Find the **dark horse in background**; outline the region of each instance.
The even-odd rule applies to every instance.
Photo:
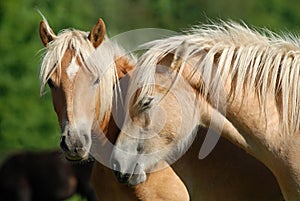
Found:
[[[82,163],[70,163],[63,157],[59,151],[44,151],[42,152],[23,152],[10,156],[4,161],[0,170],[0,201],[57,201],[64,200],[72,196],[76,193],[80,194],[82,197],[86,197],[88,201],[98,201],[90,182],[90,177],[93,165],[93,161]]]

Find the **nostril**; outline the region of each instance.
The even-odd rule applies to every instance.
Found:
[[[111,167],[114,171],[114,173],[118,181],[123,184],[128,184],[128,182],[131,176],[131,174],[127,173],[123,173],[121,170],[120,163],[116,160],[112,160],[111,163]]]
[[[61,149],[64,151],[68,152],[69,150],[69,149],[66,143],[66,136],[62,136],[61,138],[60,145]]]
[[[126,173],[122,173],[118,171],[114,171],[114,173],[118,181],[123,184],[128,184],[128,182],[131,176],[131,174]]]

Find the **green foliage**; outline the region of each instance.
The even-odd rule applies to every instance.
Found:
[[[55,116],[51,115],[47,118],[45,114],[53,114],[50,108],[51,106],[49,101],[44,100],[39,97],[39,84],[37,79],[39,58],[37,55],[40,46],[37,42],[37,22],[39,17],[31,11],[29,2],[23,5],[18,1],[1,1],[0,42],[0,52],[2,56],[0,63],[0,112],[0,156],[3,157],[5,153],[9,152],[16,149],[33,149],[48,148],[56,146],[55,133],[57,133],[57,127],[55,126]]]
[[[300,2],[296,0],[285,1],[281,0],[255,0],[251,1],[233,0],[188,0],[184,1],[180,0],[103,0],[99,1],[91,0],[80,1],[68,0],[10,0],[8,1],[0,1],[0,53],[1,57],[0,64],[0,161],[8,153],[16,150],[33,149],[46,149],[58,147],[60,132],[55,114],[52,107],[51,98],[49,93],[42,97],[39,96],[39,84],[38,80],[39,66],[42,54],[40,51],[43,47],[38,34],[38,29],[41,18],[35,9],[40,9],[56,32],[64,28],[74,27],[78,29],[89,30],[100,16],[104,19],[110,36],[133,29],[150,27],[170,29],[177,31],[198,23],[205,23],[211,19],[225,19],[242,20],[251,25],[266,27],[276,31],[282,30],[296,32],[299,28],[300,14],[298,10]],[[71,200],[78,200],[78,197]]]
[[[75,195],[65,201],[85,201],[88,199],[83,198],[79,195],[75,194],[77,195]]]
[[[283,0],[255,0],[251,1],[231,0],[212,0],[208,1],[200,0],[188,0],[184,1],[174,0],[107,0],[95,1],[89,0],[81,1],[67,0],[63,1],[57,0],[22,0],[12,0],[8,1],[0,1],[0,52],[1,56],[0,65],[0,160],[7,153],[17,149],[43,149],[57,147],[59,139],[59,129],[49,93],[39,98],[39,84],[38,79],[39,65],[42,54],[39,50],[43,48],[38,35],[38,28],[41,17],[35,9],[39,9],[47,17],[55,32],[64,28],[73,27],[84,30],[89,30],[100,16],[105,20],[108,32],[111,36],[128,30],[147,27],[153,27],[171,29],[177,31],[198,23],[205,23],[211,19],[225,19],[242,20],[249,24],[266,27],[276,31],[283,30],[289,30],[295,33],[299,28],[300,14],[297,9],[300,3],[296,0],[291,0],[287,3]]]

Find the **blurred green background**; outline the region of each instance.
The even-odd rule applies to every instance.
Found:
[[[100,16],[106,22],[108,34],[110,37],[129,30],[139,28],[163,28],[178,31],[199,23],[206,23],[210,19],[224,19],[242,20],[248,24],[267,28],[277,32],[290,32],[295,34],[299,33],[300,23],[300,0],[253,0],[249,1],[241,0],[123,0],[44,0],[0,0],[0,7],[0,135],[0,162],[10,153],[23,150],[37,150],[58,148],[60,133],[55,113],[52,107],[50,92],[40,98],[38,75],[42,52],[40,51],[43,47],[38,34],[38,29],[41,16],[37,13],[37,8],[45,15],[56,34],[61,29],[72,27],[83,30],[89,31]],[[72,200],[81,199],[77,197]]]

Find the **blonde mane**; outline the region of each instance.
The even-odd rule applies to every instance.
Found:
[[[81,63],[84,63],[84,58],[88,58],[96,49],[89,43],[88,44],[87,39],[88,33],[82,31],[70,29],[67,29],[60,32],[55,39],[56,40],[51,41],[45,49],[46,51],[41,64],[40,73],[40,79],[41,93],[42,93],[47,82],[54,72],[57,71],[59,76],[58,78],[60,81],[61,75],[61,62],[65,52],[69,48],[75,49],[75,56],[79,58]]]
[[[107,37],[96,50],[88,39],[88,32],[72,29],[67,29],[60,32],[54,40],[50,42],[45,49],[45,53],[41,65],[39,79],[40,77],[40,90],[41,94],[44,92],[45,86],[53,73],[57,72],[59,81],[61,78],[61,62],[65,52],[69,48],[76,51],[74,57],[78,58],[83,68],[85,68],[94,75],[99,77],[100,81],[99,91],[100,95],[100,101],[101,105],[99,119],[103,119],[105,114],[111,111],[114,93],[114,85],[118,83],[118,76],[115,61],[116,58],[126,55],[126,52],[117,44],[111,41]],[[126,58],[134,63],[135,59],[132,55]]]
[[[267,30],[260,30],[252,29],[245,25],[241,25],[234,22],[221,22],[220,24],[216,24],[197,26],[186,32],[182,35],[154,41],[144,45],[149,49],[141,58],[135,72],[134,81],[136,86],[143,87],[137,100],[139,100],[152,90],[153,85],[149,85],[149,83],[154,83],[154,76],[157,63],[164,57],[170,53],[174,53],[184,40],[187,45],[184,61],[199,55],[197,65],[193,66],[195,72],[200,72],[202,75],[201,79],[207,85],[204,94],[215,93],[224,80],[231,79],[233,83],[231,89],[231,98],[234,98],[235,94],[244,93],[245,97],[253,88],[260,99],[261,109],[266,109],[266,96],[274,97],[282,117],[283,127],[289,132],[293,132],[299,130],[300,120],[300,67],[300,51],[298,39],[292,36],[287,36],[281,37]],[[182,72],[181,68],[178,73]]]

